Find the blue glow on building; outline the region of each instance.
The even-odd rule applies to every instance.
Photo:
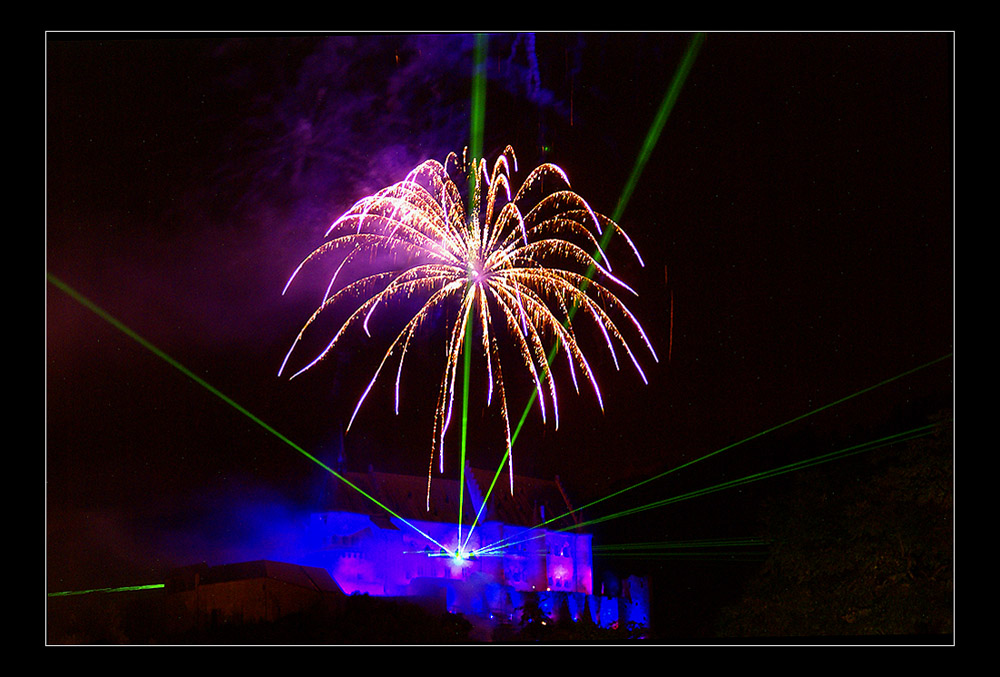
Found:
[[[627,596],[609,597],[594,594],[591,535],[575,528],[575,516],[559,482],[516,477],[513,497],[506,489],[494,492],[476,522],[484,498],[480,488],[493,478],[475,469],[467,469],[461,538],[459,534],[459,481],[435,478],[431,485],[430,510],[426,504],[427,478],[376,472],[345,474],[350,482],[398,514],[394,518],[352,488],[335,484],[323,507],[309,516],[301,564],[325,568],[345,593],[436,600],[448,611],[490,623],[519,623],[523,609],[532,604],[554,621],[567,612],[574,622],[586,616],[604,628],[627,622],[649,626],[649,586],[635,578]],[[548,519],[562,516],[542,528],[532,528]]]

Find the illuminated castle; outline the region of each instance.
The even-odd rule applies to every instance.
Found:
[[[376,472],[343,474],[360,492],[337,481],[322,510],[311,515],[307,531],[307,554],[302,564],[325,568],[346,594],[439,599],[447,611],[494,622],[517,622],[522,609],[534,605],[550,618],[568,614],[574,622],[586,615],[605,628],[624,621],[648,625],[648,591],[643,580],[632,579],[627,586],[628,596],[612,598],[594,594],[591,536],[575,527],[579,520],[559,482],[515,477],[513,496],[505,486],[497,486],[483,507],[485,491],[493,480],[493,474],[467,468],[465,494],[462,504],[462,544],[459,540],[459,481],[435,478],[431,484],[430,510],[427,501],[427,478]],[[390,515],[375,502],[391,508],[395,516]],[[472,553],[466,558],[453,553]],[[475,523],[470,539],[468,528]]]

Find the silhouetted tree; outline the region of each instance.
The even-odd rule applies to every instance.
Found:
[[[953,583],[952,436],[949,413],[935,417],[941,428],[933,435],[828,464],[794,478],[792,492],[773,500],[766,512],[765,529],[773,547],[758,577],[752,581],[740,603],[723,610],[719,631],[725,637],[859,636],[864,635],[925,636],[951,634]]]

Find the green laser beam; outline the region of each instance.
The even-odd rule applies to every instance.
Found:
[[[642,147],[613,213],[612,220],[618,223],[658,142],[663,129],[705,39],[705,33],[697,33],[690,40],[680,64],[662,101],[652,125],[647,133]],[[513,447],[526,420],[537,399],[537,392],[533,390],[511,437],[510,447]],[[478,523],[482,510],[490,496],[510,452],[508,448],[503,456],[483,502],[477,514],[472,529]],[[603,236],[600,245],[593,256],[598,263],[602,257],[602,251],[606,249],[614,232],[614,228],[608,228]],[[596,270],[596,265],[590,264],[580,288],[585,291]],[[548,364],[551,366],[559,347],[558,337],[548,355]],[[570,308],[564,326],[569,324],[579,308],[575,302]]]
[[[602,558],[626,558],[630,560],[647,560],[674,559],[690,561],[707,562],[757,563],[766,561],[767,553],[757,552],[735,552],[682,553],[674,552],[657,552],[633,554],[627,553],[610,553],[602,555]]]
[[[705,39],[705,33],[697,33],[691,39],[680,64],[662,101],[652,125],[648,131],[637,159],[612,215],[612,221],[619,222],[659,139],[663,129]],[[600,262],[603,253],[607,248],[615,232],[613,228],[607,228],[593,257],[596,262]],[[580,288],[585,289],[595,273],[597,267],[591,263]],[[579,308],[575,303],[568,311],[570,322]],[[559,346],[557,342],[549,356],[550,365]],[[531,409],[535,400],[534,391],[527,408]],[[524,414],[518,427],[518,432],[526,417]]]
[[[603,558],[619,557],[633,559],[679,559],[705,561],[743,562],[752,561],[761,561],[766,558],[766,552],[771,542],[759,537],[731,537],[694,540],[683,540],[595,545],[592,549],[593,553]]]
[[[934,433],[942,424],[936,423],[923,426],[872,441],[856,445],[760,473],[755,474],[635,508],[631,508],[617,513],[574,524],[555,531],[568,531],[599,523],[714,492],[826,462]],[[949,354],[888,379],[794,418],[737,442],[723,447],[703,456],[598,499],[578,508],[577,512],[596,505],[728,450],[861,395],[949,358]],[[568,512],[542,522],[522,532],[519,536],[572,514]],[[488,551],[509,545],[512,536],[483,547],[481,551]]]
[[[917,427],[913,429],[817,456],[707,487],[610,514],[567,527],[553,530],[559,533],[605,522],[732,488],[832,461],[932,434],[942,427],[947,421]],[[521,540],[503,539],[476,551],[475,555],[492,554],[517,544],[545,537],[543,532]],[[520,537],[538,527],[533,527],[517,534]]]
[[[367,493],[292,441],[200,377],[182,364],[144,338],[106,311],[55,276],[50,273],[46,277],[55,286],[113,326],[223,401],[284,443],[325,470],[351,488],[421,535],[445,550],[447,549],[430,536]]]
[[[581,511],[660,479],[678,471],[759,438],[848,401],[948,359],[952,357],[950,353],[936,359],[886,379],[880,382],[812,410],[738,441],[722,447],[714,451],[614,492],[581,506],[577,511]],[[568,512],[540,523],[536,528],[555,521],[572,514]]]
[[[478,162],[482,155],[485,120],[486,78],[486,63],[488,48],[488,34],[476,34],[474,49],[474,65],[472,81],[470,127],[470,153],[473,160]],[[470,188],[474,186],[474,181],[470,184]]]
[[[587,525],[599,523],[615,517],[628,515],[680,501],[715,492],[793,471],[875,449],[929,434],[937,428],[937,423],[890,436],[871,442],[856,445],[770,470],[726,482],[671,498],[638,507],[634,507],[613,515],[586,522]]]
[[[489,37],[485,34],[477,34],[475,40],[471,103],[470,128],[470,144],[472,161],[478,168],[478,159],[482,153],[485,118],[486,78],[485,68]],[[470,303],[466,325],[463,361],[463,399],[460,461],[458,528],[458,543],[463,547],[461,540],[465,487],[465,473],[467,442],[472,342],[472,307]],[[470,229],[474,228],[474,219],[478,214],[479,206],[475,196],[475,186],[478,181],[478,169],[469,175],[469,193],[470,211],[468,223]],[[475,525],[475,521],[469,531],[469,539]]]
[[[745,547],[758,547],[767,545],[768,541],[758,537],[741,537],[737,538],[718,538],[710,539],[646,542],[619,544],[592,545],[592,552],[634,551],[671,549],[693,549],[740,546]]]
[[[588,521],[582,524],[587,526],[638,513],[740,486],[829,462],[846,458],[858,454],[930,435],[940,429],[944,422],[922,426],[867,442],[849,446],[845,448],[749,475],[669,498],[651,502]],[[556,531],[566,531],[565,527]]]
[[[589,526],[624,517],[744,485],[821,464],[849,457],[858,454],[933,434],[943,423],[934,423],[913,429],[817,456],[746,476],[668,498],[633,507],[584,522],[578,526]],[[568,531],[567,527],[555,531]]]
[[[639,179],[655,148],[664,127],[672,111],[699,52],[706,39],[706,33],[696,33],[690,40],[681,62],[661,103],[653,123],[645,139],[638,158],[628,179],[612,217],[617,222],[621,217],[638,183]],[[606,239],[611,235],[605,234]]]
[[[146,590],[165,588],[165,584],[155,584],[128,586],[113,588],[101,588],[85,590],[54,592],[48,593],[48,597],[78,596],[79,595],[99,593],[111,593]]]
[[[463,512],[465,488],[465,473],[467,442],[468,419],[471,361],[472,328],[473,323],[472,312],[472,305],[470,304],[466,321],[465,341],[463,360],[464,371],[463,376],[463,402],[460,465],[458,534],[458,542],[461,543]],[[469,534],[471,538],[472,527],[470,527]]]

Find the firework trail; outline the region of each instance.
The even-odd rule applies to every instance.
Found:
[[[415,334],[441,304],[456,304],[460,311],[447,339],[447,356],[435,413],[430,466],[436,457],[443,472],[445,436],[452,418],[457,372],[470,324],[478,321],[487,377],[487,405],[498,399],[506,436],[507,463],[513,492],[513,469],[510,420],[497,335],[505,331],[516,347],[515,358],[532,378],[543,422],[551,417],[558,428],[558,397],[545,345],[563,348],[574,388],[579,392],[578,374],[590,385],[603,411],[601,392],[590,365],[577,340],[572,318],[579,310],[598,327],[617,369],[620,350],[625,353],[645,382],[646,377],[619,324],[632,326],[629,332],[640,337],[655,360],[655,352],[639,322],[607,284],[636,293],[614,275],[597,238],[611,230],[626,241],[639,262],[643,262],[631,241],[616,223],[593,210],[582,197],[571,191],[566,174],[554,164],[542,164],[533,170],[514,194],[510,176],[517,171],[515,153],[508,145],[490,171],[486,162],[450,153],[443,164],[430,159],[417,167],[403,180],[357,202],[328,228],[325,241],[297,267],[285,287],[286,291],[303,267],[319,258],[345,251],[330,280],[324,299],[299,332],[278,372],[284,373],[292,353],[320,315],[337,304],[351,304],[352,311],[320,354],[292,375],[292,379],[325,358],[349,329],[360,324],[367,335],[377,309],[394,299],[417,298],[423,302],[391,343],[353,412],[347,431],[384,368],[396,355],[395,406],[399,412],[399,386],[408,347]],[[334,290],[339,273],[366,253],[383,263],[379,270]],[[574,269],[597,270],[595,281]],[[542,180],[561,189],[545,192]],[[468,185],[469,206],[460,191]]]

